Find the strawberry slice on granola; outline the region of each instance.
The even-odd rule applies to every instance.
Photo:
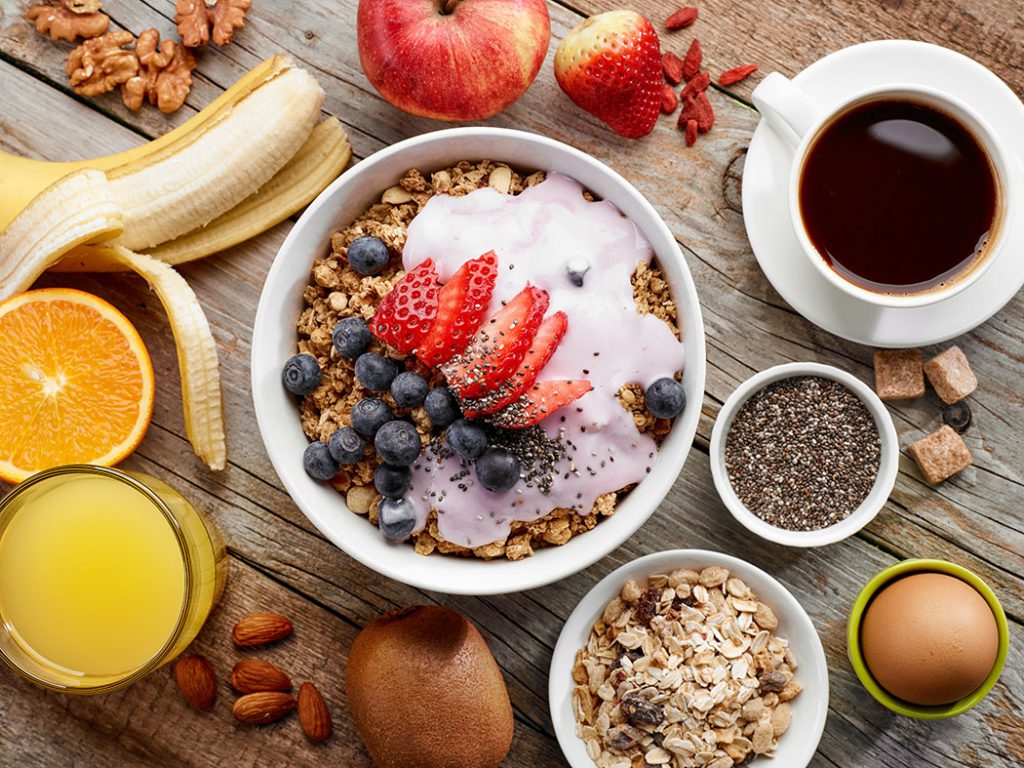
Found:
[[[529,284],[479,328],[466,349],[441,367],[450,387],[460,399],[480,398],[496,391],[516,371],[529,350],[549,304],[548,293]]]
[[[491,300],[497,278],[498,260],[493,250],[464,263],[446,284],[440,287],[436,317],[427,334],[420,342],[416,350],[416,357],[427,366],[436,367],[452,358],[465,349],[483,321]]]
[[[407,273],[381,301],[370,325],[370,330],[377,337],[401,353],[411,353],[430,330],[438,311],[438,275],[432,260],[428,258]]]
[[[565,334],[568,326],[568,318],[564,312],[559,311],[546,318],[539,328],[528,351],[512,376],[491,395],[478,399],[464,401],[462,405],[465,418],[472,418],[495,412],[517,400],[533,384],[544,367],[551,358]]]
[[[557,410],[579,399],[592,390],[594,386],[587,380],[549,380],[535,383],[515,401],[488,417],[487,421],[496,426],[509,429],[520,429],[539,423]]]

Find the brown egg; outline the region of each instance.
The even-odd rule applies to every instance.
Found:
[[[383,616],[367,625],[357,637],[349,654],[346,671],[348,700],[353,719],[377,768],[494,768],[509,751],[513,734],[513,714],[507,690],[499,667],[477,628],[457,612],[437,606],[411,607]]]
[[[974,691],[985,679],[994,665],[998,650],[998,627],[991,609],[983,597],[971,586],[958,578],[940,573],[921,573],[902,578],[883,588],[868,606],[861,625],[861,646],[866,664],[877,682],[893,696],[913,704],[928,706],[949,704]]]

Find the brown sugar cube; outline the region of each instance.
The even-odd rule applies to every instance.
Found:
[[[938,395],[945,403],[950,404],[960,401],[976,389],[978,385],[977,379],[971,368],[965,355],[958,346],[953,346],[930,360],[924,364],[924,370],[930,382]]]
[[[906,349],[902,350],[881,350],[874,353],[874,361],[876,392],[882,400],[899,400],[916,398],[925,395],[925,386],[920,349]]]
[[[944,425],[940,429],[913,443],[908,447],[908,451],[929,483],[935,485],[964,469],[972,463],[971,453],[959,435],[949,426]]]

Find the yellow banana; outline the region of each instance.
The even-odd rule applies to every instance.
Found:
[[[0,301],[28,289],[36,278],[73,248],[87,242],[99,242],[121,234],[124,220],[122,212],[114,197],[106,176],[100,171],[86,169],[77,171],[57,180],[41,192],[0,235]]]
[[[179,127],[154,140],[123,152],[88,160],[67,162],[51,162],[22,157],[0,152],[0,231],[4,230],[17,215],[41,192],[59,179],[75,171],[89,168],[106,171],[122,166],[144,161],[151,156],[174,151],[175,147],[191,141],[190,135],[209,121],[214,119],[243,99],[256,88],[294,66],[287,56],[278,55],[270,58],[255,67],[205,108]]]
[[[178,264],[200,259],[238,244],[274,226],[304,207],[345,169],[351,157],[351,148],[346,134],[338,119],[331,117],[318,124],[304,145],[280,172],[259,190],[237,206],[205,226],[147,251],[148,255],[171,264]],[[105,250],[79,248],[72,251],[54,267],[51,271],[71,272],[123,271],[129,269],[123,263],[103,258]]]
[[[295,155],[308,138],[320,114],[324,93],[315,79],[303,69],[289,68],[250,92],[246,97],[206,122],[171,150],[164,150],[106,172],[115,196],[125,212],[125,227],[117,243],[128,249],[148,249],[205,225],[231,209],[269,181]]]

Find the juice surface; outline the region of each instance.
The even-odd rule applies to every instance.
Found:
[[[182,611],[185,594],[185,565],[174,531],[165,517],[143,494],[115,478],[70,476],[28,496],[0,538],[0,615],[24,649],[38,660],[69,675],[116,675],[136,670],[158,654],[173,633]]]

